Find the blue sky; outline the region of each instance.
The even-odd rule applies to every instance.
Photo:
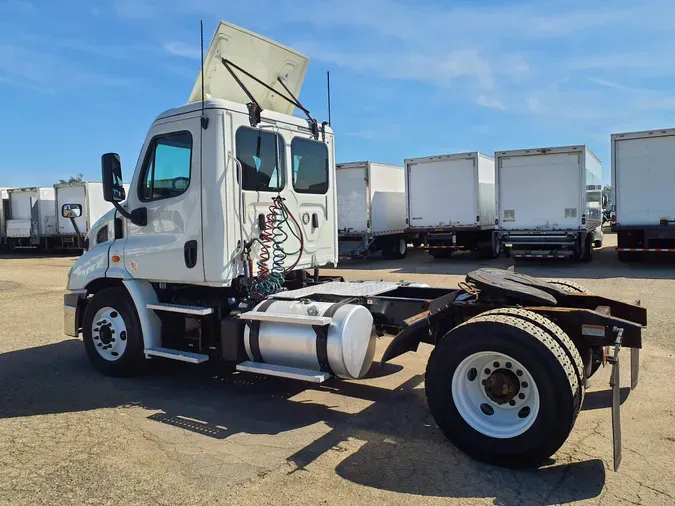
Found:
[[[399,164],[406,157],[479,150],[490,154],[497,150],[587,143],[602,161],[605,182],[610,176],[609,134],[614,132],[675,127],[675,31],[675,2],[659,0],[627,1],[521,1],[343,0],[339,1],[195,0],[0,0],[0,186],[52,185],[57,179],[83,172],[87,179],[100,180],[100,155],[107,151],[120,152],[127,181],[130,177],[146,132],[157,113],[186,102],[199,69],[199,20],[204,18],[206,44],[222,18],[302,51],[310,57],[310,66],[300,99],[316,118],[326,119],[325,72],[331,70],[333,103],[332,110],[338,162],[368,159]]]

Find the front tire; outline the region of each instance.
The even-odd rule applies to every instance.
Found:
[[[144,347],[139,319],[133,302],[125,288],[118,287],[104,289],[96,293],[86,307],[82,323],[84,345],[88,356],[94,368],[105,375],[114,376],[131,376],[140,374],[147,368],[147,362],[144,355]]]
[[[497,314],[482,314],[448,332],[433,351],[427,367],[425,388],[429,407],[442,432],[458,447],[473,458],[493,464],[509,467],[528,467],[537,466],[557,451],[566,440],[574,424],[583,400],[583,387],[579,381],[578,365],[580,357],[570,358],[568,351],[542,326],[516,316]],[[574,347],[572,353],[578,353]]]

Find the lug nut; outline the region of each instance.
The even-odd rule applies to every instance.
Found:
[[[497,363],[496,360],[493,364],[494,368],[497,369],[501,366],[500,365],[498,361]]]
[[[519,376],[522,376],[523,374],[522,370],[517,370],[516,374]]]
[[[516,405],[516,401],[514,400],[510,400],[509,402],[510,406],[514,406]]]
[[[523,388],[527,388],[528,387],[528,383],[526,382],[522,382],[521,385]]]
[[[489,368],[486,368],[484,371],[485,374],[488,375],[492,372],[491,371]]]
[[[509,369],[512,368],[512,364],[510,362],[506,362],[505,366]]]
[[[519,399],[525,399],[525,394],[521,393],[519,395]]]

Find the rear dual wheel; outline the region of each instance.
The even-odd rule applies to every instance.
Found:
[[[508,467],[528,467],[538,465],[557,451],[567,438],[574,424],[583,400],[583,363],[575,346],[566,334],[550,320],[529,311],[517,309],[500,309],[481,314],[447,333],[432,352],[426,371],[426,392],[429,408],[442,431],[454,444],[475,459]]]

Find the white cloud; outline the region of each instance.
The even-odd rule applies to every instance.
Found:
[[[180,42],[175,41],[171,42],[164,43],[164,49],[169,53],[175,56],[192,59],[200,60],[200,48],[198,47],[187,44]]]
[[[602,87],[615,89],[617,90],[629,92],[627,91],[633,91],[632,89],[624,86],[618,83],[604,79],[596,78],[588,78],[587,80],[592,83]]]
[[[476,99],[476,104],[482,107],[500,110],[506,110],[506,108],[501,101],[497,99],[493,99],[489,98],[484,95],[479,95]]]

